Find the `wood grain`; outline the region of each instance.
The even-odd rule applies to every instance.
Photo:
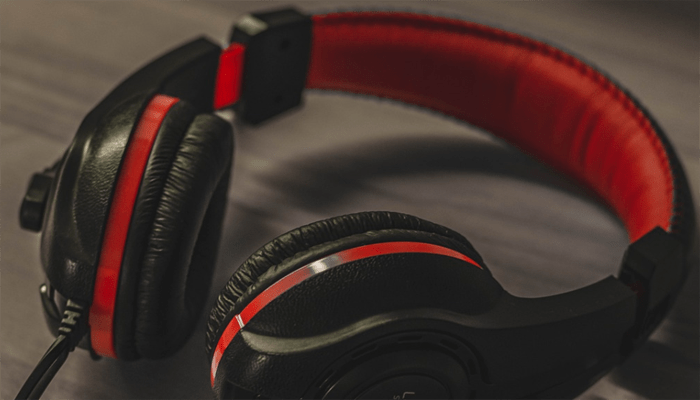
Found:
[[[618,220],[569,181],[478,130],[426,112],[391,102],[311,91],[302,111],[290,113],[256,128],[237,126],[234,174],[214,286],[217,290],[250,253],[276,236],[302,224],[350,212],[385,209],[409,213],[457,229],[474,243],[499,281],[514,295],[539,296],[572,290],[616,272],[628,238]],[[52,163],[69,143],[83,116],[124,77],[157,55],[199,34],[223,40],[233,22],[246,12],[283,5],[269,2],[67,2],[5,1],[0,4],[1,74],[0,220],[1,272],[2,398],[12,398],[52,340],[42,318],[37,289],[44,278],[39,262],[38,235],[19,230],[17,212],[30,175]],[[635,94],[664,127],[680,155],[695,191],[699,177],[698,110],[699,2],[444,2],[378,3],[298,2],[298,8],[312,13],[340,8],[409,9],[473,20],[528,34],[569,50],[605,70]],[[699,398],[698,274],[695,269],[672,312],[648,344],[582,395],[582,399]],[[85,351],[75,351],[46,392],[45,398],[210,398],[203,322],[184,349],[167,360],[126,363],[107,359],[94,363]]]

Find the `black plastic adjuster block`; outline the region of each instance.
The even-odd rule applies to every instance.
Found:
[[[312,24],[311,18],[293,9],[284,9],[276,11],[246,15],[234,26],[230,41],[244,44],[246,48],[244,58],[243,80],[240,99],[236,106],[237,114],[246,121],[252,123],[259,123],[296,106],[301,103],[301,93],[305,85],[308,68],[311,44]]]
[[[632,340],[644,340],[658,324],[669,309],[683,283],[685,272],[683,245],[671,234],[657,227],[630,245],[624,255],[619,278],[637,293],[637,315]]]

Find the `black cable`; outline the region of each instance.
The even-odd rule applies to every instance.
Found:
[[[69,353],[73,350],[87,332],[87,322],[81,318],[85,307],[71,300],[68,299],[59,330],[59,334],[56,339],[41,359],[20,390],[16,397],[16,400],[33,399],[38,399],[42,394],[55,375],[67,358]]]
[[[69,352],[68,350],[66,337],[60,334],[39,362],[17,395],[16,399],[38,399],[55,374],[67,358]]]

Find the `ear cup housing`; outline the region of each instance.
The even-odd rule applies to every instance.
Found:
[[[94,110],[85,117],[64,157],[53,183],[41,238],[41,262],[50,283],[62,296],[87,303],[92,300],[96,266],[99,259],[101,244],[116,179],[130,135],[142,111],[148,103],[150,97],[141,94],[124,99],[116,104],[110,104],[107,112],[106,107]]]
[[[217,333],[226,318],[233,310],[239,310],[245,302],[239,300],[253,285],[257,284],[261,276],[284,261],[303,252],[308,255],[299,262],[309,261],[328,254],[328,251],[340,251],[343,246],[332,246],[324,251],[308,252],[311,248],[357,234],[390,229],[399,229],[432,233],[448,238],[461,245],[461,250],[469,253],[475,260],[483,265],[483,261],[468,240],[455,231],[440,225],[405,214],[390,212],[361,212],[320,221],[295,229],[271,241],[259,249],[246,260],[232,276],[222,290],[209,316],[207,331],[207,352],[210,357],[218,339]],[[270,279],[279,276],[284,272],[280,272]],[[355,242],[346,244],[351,246]]]
[[[448,229],[414,217],[396,213],[374,212],[349,215],[315,223],[292,231],[272,241],[251,256],[229,282],[242,282],[236,279],[239,272],[250,278],[254,267],[266,267],[254,281],[238,296],[216,330],[212,330],[212,319],[217,317],[212,310],[208,335],[210,356],[229,322],[269,288],[300,268],[323,259],[332,259],[342,252],[372,245],[408,242],[428,244],[456,251],[475,261],[480,267],[455,258],[423,253],[403,253],[371,256],[342,264],[301,282],[280,295],[258,312],[232,340],[219,363],[215,390],[220,394],[226,390],[227,382],[234,382],[244,389],[269,396],[300,397],[325,366],[350,349],[376,337],[410,329],[448,329],[436,319],[432,323],[434,310],[471,315],[486,312],[504,292],[485,267],[482,259],[462,236]],[[217,301],[217,306],[222,307],[234,294],[227,285]]]
[[[96,269],[115,183],[129,138],[150,100],[159,93],[178,98],[190,100],[199,112],[210,112],[212,107],[213,88],[221,50],[220,46],[204,38],[199,38],[167,53],[140,69],[123,81],[86,115],[67,151],[53,184],[44,220],[41,243],[41,262],[52,287],[67,298],[87,303],[92,300]]]
[[[163,357],[177,350],[190,335],[207,296],[215,262],[229,181],[232,149],[232,136],[229,124],[213,115],[195,115],[195,109],[185,101],[180,101],[171,108],[161,126],[146,167],[134,208],[123,258],[114,324],[115,349],[119,358],[126,359]]]

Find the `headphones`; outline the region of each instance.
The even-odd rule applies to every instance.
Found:
[[[600,197],[621,218],[631,239],[618,275],[570,292],[542,298],[520,298],[507,293],[489,272],[487,264],[465,237],[450,229],[409,215],[392,212],[365,212],[336,217],[297,228],[267,243],[247,259],[224,286],[207,320],[206,348],[212,388],[218,398],[478,398],[567,397],[581,392],[640,346],[668,312],[688,272],[696,227],[692,199],[683,169],[663,131],[631,95],[605,75],[571,55],[542,42],[502,30],[465,21],[401,12],[342,12],[310,16],[288,9],[247,15],[233,28],[230,46],[224,49],[204,38],[196,39],[154,60],[121,83],[86,116],[61,160],[32,178],[19,213],[24,229],[41,231],[41,260],[48,280],[40,289],[47,323],[57,338],[19,393],[18,398],[38,398],[72,349],[82,346],[94,355],[127,360],[168,357],[187,341],[204,306],[211,285],[228,190],[234,143],[231,125],[213,113],[232,106],[238,118],[256,125],[301,104],[303,88],[340,91],[391,99],[425,108],[487,130],[573,179]]]

